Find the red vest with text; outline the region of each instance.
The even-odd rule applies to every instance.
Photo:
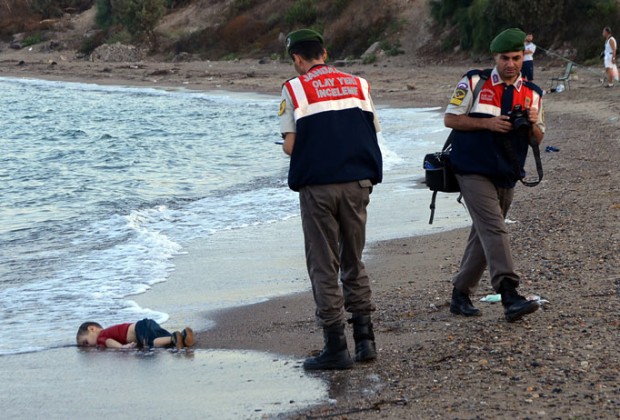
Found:
[[[290,188],[296,191],[307,185],[319,185],[339,183],[368,179],[374,184],[382,181],[382,158],[375,129],[373,108],[370,100],[368,83],[364,79],[341,72],[334,68],[326,65],[313,66],[306,74],[285,82],[285,86],[293,101],[296,136],[290,164],[288,181]]]

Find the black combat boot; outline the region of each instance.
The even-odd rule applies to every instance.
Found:
[[[470,299],[469,295],[462,292],[455,288],[453,288],[452,296],[450,306],[450,312],[457,315],[462,315],[467,317],[474,316],[480,316],[481,314],[480,310],[474,307]]]
[[[502,304],[504,308],[505,317],[508,322],[514,322],[521,319],[526,315],[535,312],[540,306],[538,302],[534,301],[529,301],[518,293],[514,284],[506,280],[501,283],[499,291],[501,295]]]
[[[323,332],[325,344],[323,349],[318,356],[306,359],[303,364],[303,368],[307,370],[337,370],[350,369],[354,364],[347,347],[344,324],[337,324],[323,329]]]
[[[353,335],[355,343],[355,360],[358,362],[364,362],[373,360],[377,358],[375,339],[370,315],[354,314],[348,322],[353,324]]]

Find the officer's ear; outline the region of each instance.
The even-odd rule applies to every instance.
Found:
[[[304,59],[302,55],[298,53],[292,53],[292,57],[294,64],[298,66],[299,67],[301,67],[304,61]]]

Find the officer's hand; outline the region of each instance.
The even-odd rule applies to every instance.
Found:
[[[533,125],[537,124],[538,120],[538,108],[536,107],[532,107],[528,109],[528,118],[529,122]]]
[[[509,132],[512,128],[512,124],[509,120],[509,117],[506,115],[501,115],[499,116],[485,119],[488,125],[487,128],[488,129],[495,132],[505,133]]]

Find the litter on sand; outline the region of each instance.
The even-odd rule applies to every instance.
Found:
[[[480,299],[481,302],[485,302],[492,303],[501,302],[501,294],[490,294],[485,296]],[[541,296],[535,295],[530,295],[525,298],[530,301],[536,301],[541,307],[545,304],[549,303],[549,301],[540,297]]]
[[[544,299],[537,295],[530,295],[525,298],[530,301],[536,301],[541,307],[542,305],[550,303],[547,299]]]

